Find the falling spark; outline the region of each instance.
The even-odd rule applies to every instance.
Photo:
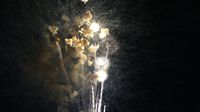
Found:
[[[104,109],[103,112],[106,112],[106,105],[104,105]]]
[[[63,63],[59,63],[61,64],[62,71],[66,78],[66,82],[69,83],[70,83],[70,81],[66,71],[65,66]],[[58,51],[60,62],[64,61],[63,60],[61,49],[61,48],[58,42],[54,42],[56,43],[56,46]]]
[[[97,112],[101,112],[102,99],[103,92],[104,86],[103,88],[104,84],[104,80],[103,82],[102,80],[101,85],[100,97],[99,101],[98,110]]]

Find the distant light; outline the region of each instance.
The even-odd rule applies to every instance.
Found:
[[[107,71],[99,70],[101,71],[97,71],[95,74],[97,75],[97,80],[101,82],[103,82],[107,79],[108,75],[106,72]]]
[[[94,22],[90,25],[90,29],[94,32],[95,32],[99,31],[100,27],[99,24],[98,24],[95,22]]]

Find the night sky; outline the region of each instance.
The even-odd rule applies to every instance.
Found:
[[[0,55],[1,59],[0,74],[0,107],[2,112],[56,112],[56,103],[47,96],[52,94],[49,88],[43,85],[44,81],[49,79],[48,74],[53,71],[51,65],[40,60],[48,56],[45,40],[42,36],[44,27],[56,20],[63,13],[71,15],[81,12],[81,8],[90,9],[95,13],[97,19],[104,20],[110,30],[112,35],[118,43],[119,48],[115,53],[110,56],[112,64],[109,71],[109,78],[105,83],[104,102],[107,106],[107,112],[196,112],[200,111],[199,94],[196,90],[200,89],[197,80],[198,73],[195,73],[195,69],[200,65],[195,65],[197,55],[193,52],[198,52],[198,41],[195,42],[195,38],[198,38],[200,16],[196,4],[189,1],[185,2],[176,0],[172,1],[166,0],[90,0],[86,6],[75,0],[72,7],[79,7],[75,13],[73,10],[64,11],[60,6],[57,0],[5,0],[0,2],[1,6],[0,20],[1,22],[0,38]],[[60,4],[72,4],[67,0],[60,0]]]

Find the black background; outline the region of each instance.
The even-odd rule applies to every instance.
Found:
[[[110,71],[110,75],[105,85],[104,100],[107,106],[107,111],[110,112],[196,112],[200,111],[199,105],[198,94],[199,85],[196,83],[199,74],[194,71],[198,68],[198,66],[196,58],[199,51],[197,46],[200,44],[197,41],[199,29],[199,12],[197,8],[197,4],[190,1],[181,1],[176,0],[172,1],[166,0],[126,0],[106,1],[104,0],[105,8],[116,10],[109,17],[109,19],[117,18],[120,21],[115,29],[111,30],[113,35],[119,43],[119,48],[115,55],[111,56],[112,65]],[[28,0],[5,0],[1,2],[2,7],[0,15],[1,26],[0,51],[1,60],[0,73],[0,107],[2,112],[12,111],[23,112],[48,112],[54,110],[56,108],[54,103],[47,103],[47,99],[41,97],[43,93],[37,88],[28,88],[28,86],[25,91],[20,85],[29,85],[23,79],[21,74],[25,74],[20,64],[28,61],[32,58],[37,57],[37,54],[42,46],[42,39],[40,39],[39,28],[43,25],[43,21],[38,21],[41,16],[52,16],[47,11],[57,9],[57,5],[52,5],[48,10],[36,5],[31,5],[36,3],[41,4],[45,4],[45,2],[56,3],[58,2],[54,0],[50,1]],[[97,3],[93,0],[91,0],[91,5]],[[33,90],[34,92],[30,99],[30,94]],[[45,19],[43,20],[49,22],[51,20]]]

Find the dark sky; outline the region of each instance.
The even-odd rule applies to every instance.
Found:
[[[199,26],[199,21],[200,17],[198,13],[197,4],[187,1],[187,2],[175,0],[174,1],[164,0],[102,0],[102,5],[100,1],[91,0],[87,7],[92,7],[97,15],[108,10],[113,12],[106,16],[108,20],[108,27],[116,26],[110,29],[113,36],[119,43],[119,49],[111,58],[112,64],[109,73],[111,74],[105,85],[104,100],[107,106],[107,112],[196,112],[200,111],[199,99],[197,90],[199,89],[198,84],[196,81],[198,73],[195,73],[195,68],[199,67],[195,65],[197,55],[193,52],[198,52],[197,48],[198,44],[195,38],[198,38]],[[60,9],[57,0],[5,0],[1,2],[2,7],[0,15],[1,27],[0,33],[1,37],[0,44],[0,55],[1,59],[0,74],[0,106],[4,112],[54,112],[56,102],[52,102],[44,96],[47,92],[48,88],[40,87],[37,81],[34,83],[33,81],[39,79],[30,79],[26,74],[39,74],[41,69],[36,67],[37,57],[42,56],[41,52],[45,50],[44,39],[41,38],[41,31],[44,25],[46,25],[57,18],[53,12],[58,9]],[[32,67],[32,71],[27,73],[23,68],[28,65]],[[61,1],[62,4],[68,4],[67,0],[63,2]],[[116,23],[111,21],[116,19]],[[33,68],[36,68],[35,72]]]

